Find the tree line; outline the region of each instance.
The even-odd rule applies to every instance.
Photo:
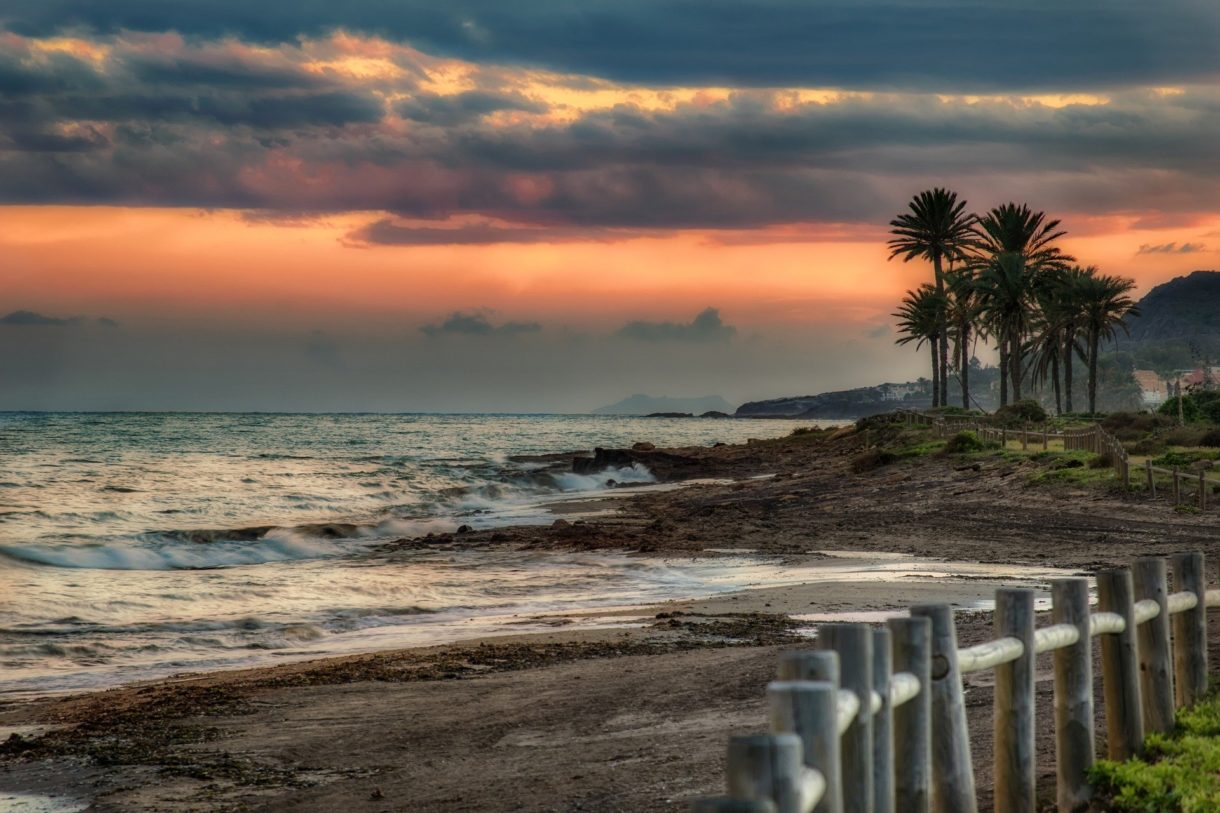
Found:
[[[1024,204],[1006,203],[979,215],[967,211],[967,202],[948,189],[936,188],[915,195],[906,210],[891,221],[890,259],[930,261],[934,280],[906,293],[897,312],[900,344],[928,345],[931,354],[933,407],[949,406],[949,373],[958,378],[963,408],[970,409],[969,364],[978,341],[994,342],[999,351],[1000,407],[1026,397],[1023,387],[1053,385],[1056,413],[1074,412],[1073,357],[1078,357],[1087,367],[1088,412],[1096,412],[1099,347],[1126,327],[1125,317],[1139,314],[1132,294],[1134,280],[1102,274],[1095,266],[1082,266],[1058,246],[1065,234],[1058,221]]]

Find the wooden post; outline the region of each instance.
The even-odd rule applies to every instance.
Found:
[[[730,797],[751,800],[765,799],[773,802],[777,813],[801,813],[802,744],[800,738],[793,734],[770,734],[732,737],[729,742],[727,768],[727,790]]]
[[[855,693],[860,701],[857,716],[842,736],[842,796],[844,813],[870,813],[873,809],[873,733],[871,709],[872,699],[872,638],[870,628],[865,624],[838,623],[819,625],[817,643],[819,648],[833,650],[839,654],[842,687]]]
[[[1002,588],[997,590],[994,626],[997,637],[1012,637],[1021,641],[1025,650],[1016,660],[1001,664],[995,668],[994,713],[995,813],[1035,813],[1034,646],[1034,591],[1026,588]]]
[[[931,622],[923,617],[888,619],[887,625],[892,635],[893,671],[913,674],[920,681],[919,695],[893,710],[893,724],[895,759],[894,785],[896,810],[900,813],[931,813],[931,696]]]
[[[1153,466],[1149,458],[1146,462],[1146,471],[1149,495],[1155,500],[1156,494],[1155,480],[1154,475]]]
[[[838,731],[838,685],[827,681],[782,681],[772,683],[768,688],[772,731],[779,733],[794,733],[802,739],[804,765],[819,771],[826,780],[826,789],[821,800],[813,809],[814,813],[841,813],[840,776],[841,768],[840,739]]]
[[[1179,708],[1191,705],[1200,700],[1207,690],[1207,614],[1205,602],[1206,589],[1204,563],[1204,555],[1198,552],[1178,554],[1170,558],[1175,592],[1188,591],[1197,595],[1199,600],[1195,607],[1172,616],[1175,682],[1175,700]]]
[[[736,799],[728,797],[710,797],[696,800],[691,804],[691,813],[775,813],[775,805],[767,799],[752,800]]]
[[[1174,503],[1175,506],[1180,504],[1181,500],[1181,495],[1179,473],[1178,467],[1174,466],[1172,470],[1173,484],[1172,490]]]
[[[1007,450],[1007,428],[1002,426],[1001,431],[1001,445],[1002,449]]]
[[[1057,784],[1057,804],[1059,813],[1078,813],[1088,808],[1092,793],[1087,776],[1095,761],[1092,653],[1088,581],[1082,577],[1052,580],[1052,620],[1054,624],[1070,624],[1078,630],[1078,643],[1053,651]]]
[[[872,628],[873,689],[881,698],[880,708],[873,715],[873,767],[874,813],[895,813],[893,714],[890,693],[892,666],[892,653],[891,634],[888,628]]]
[[[1049,450],[1049,434],[1045,427],[1042,434],[1043,438],[1043,451]]]
[[[1206,510],[1207,506],[1206,485],[1205,474],[1204,470],[1200,469],[1198,477],[1198,506],[1201,511]]]
[[[1022,451],[1028,451],[1028,432],[1025,430],[1021,430],[1021,435]]]
[[[1124,619],[1125,627],[1122,632],[1102,635],[1102,662],[1107,729],[1107,753],[1111,760],[1124,761],[1141,752],[1144,735],[1141,706],[1132,578],[1129,569],[1100,571],[1096,576],[1100,611],[1116,613]]]
[[[782,681],[825,681],[833,683],[836,687],[840,685],[840,674],[838,653],[827,650],[813,651],[804,650],[781,653],[777,677]]]
[[[1141,680],[1141,693],[1145,731],[1167,733],[1173,728],[1175,719],[1172,663],[1170,645],[1170,622],[1167,603],[1168,587],[1165,559],[1157,557],[1147,557],[1136,560],[1133,571],[1136,600],[1153,600],[1161,608],[1157,616],[1139,626],[1137,639]]]
[[[956,634],[951,607],[947,605],[923,605],[910,608],[911,616],[930,618],[932,637],[931,684],[932,692],[932,761],[933,773],[932,808],[935,813],[974,813],[978,812],[961,676],[957,664]]]

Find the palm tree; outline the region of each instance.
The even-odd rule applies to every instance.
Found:
[[[1096,413],[1096,393],[1098,373],[1098,354],[1101,341],[1115,338],[1118,328],[1127,331],[1125,316],[1139,316],[1139,311],[1135,302],[1129,295],[1135,286],[1134,280],[1108,275],[1100,275],[1095,267],[1089,267],[1074,281],[1074,295],[1079,297],[1082,316],[1082,327],[1087,342],[1088,386],[1089,413]]]
[[[1004,252],[993,256],[986,263],[977,265],[978,274],[976,283],[982,317],[997,340],[1000,351],[1001,385],[1001,407],[1007,404],[1007,382],[1011,382],[1015,402],[1021,398],[1020,382],[1023,372],[1021,364],[1024,338],[1030,325],[1035,276],[1029,271],[1020,253]]]
[[[954,340],[954,366],[959,370],[963,409],[970,409],[969,364],[971,356],[971,341],[979,337],[982,308],[974,275],[970,268],[950,269],[945,275],[949,296],[948,309],[950,334]]]
[[[944,275],[944,264],[965,258],[967,249],[971,241],[971,228],[976,217],[966,212],[966,202],[958,199],[956,193],[940,187],[917,194],[909,203],[909,211],[898,216],[890,222],[892,238],[887,242],[891,252],[890,259],[901,256],[905,263],[917,258],[928,260],[933,264],[935,288],[942,309],[939,315],[938,336],[945,337],[948,332],[945,308],[947,303]],[[937,381],[934,390],[933,406],[947,405],[948,344],[940,341]]]
[[[1025,370],[1024,362],[1026,331],[1032,323],[1032,318],[1014,318],[1012,309],[1026,310],[1034,307],[1033,294],[1039,281],[1062,270],[1073,259],[1061,251],[1055,242],[1067,233],[1059,228],[1060,220],[1047,220],[1045,213],[1032,211],[1027,204],[1007,203],[992,209],[973,224],[970,263],[982,276],[989,275],[988,296],[1000,298],[986,308],[991,317],[999,317],[1002,322],[994,323],[1001,359],[1001,406],[1007,403],[1007,385],[1011,383],[1014,402],[1021,399],[1021,388]]]
[[[892,315],[899,320],[897,325],[900,336],[895,343],[902,345],[915,341],[918,348],[925,343],[929,343],[931,354],[933,400],[935,406],[941,382],[938,350],[943,347],[941,325],[944,312],[944,301],[933,285],[925,284],[915,291],[908,290],[900,304],[899,310]]]

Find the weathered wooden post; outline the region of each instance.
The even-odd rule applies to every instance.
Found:
[[[1095,761],[1092,653],[1088,581],[1084,577],[1052,580],[1052,622],[1057,625],[1070,625],[1077,630],[1078,639],[1074,645],[1057,649],[1053,652],[1057,783],[1057,806],[1060,813],[1078,813],[1087,809],[1092,795],[1087,776]]]
[[[775,813],[776,809],[774,804],[770,800],[760,799],[754,800],[736,799],[729,797],[708,797],[693,801],[690,809],[691,813]]]
[[[997,590],[994,628],[998,638],[1012,637],[1022,642],[1023,650],[1020,658],[995,666],[994,717],[995,793],[995,813],[1035,813],[1034,646],[1034,591],[1026,588],[1004,588]]]
[[[802,742],[796,734],[769,734],[731,737],[728,748],[727,775],[727,790],[730,797],[751,800],[765,799],[773,802],[777,813],[801,813],[802,787]]]
[[[873,806],[873,734],[871,709],[872,701],[872,637],[869,625],[839,623],[819,625],[817,642],[818,648],[833,650],[839,654],[842,687],[855,693],[859,700],[859,708],[855,719],[843,734],[841,746],[843,810],[847,813],[871,813]]]
[[[813,651],[803,650],[782,653],[779,661],[778,676],[781,681],[827,681],[839,686],[840,682],[839,658],[837,652],[826,650]]]
[[[1149,494],[1154,500],[1156,496],[1156,490],[1153,466],[1150,458],[1145,462],[1148,488]]]
[[[1107,751],[1109,759],[1123,761],[1140,753],[1144,736],[1141,706],[1132,577],[1128,569],[1100,571],[1096,576],[1100,611],[1117,614],[1124,621],[1124,629],[1120,632],[1102,635],[1102,662],[1107,731]]]
[[[1175,682],[1175,700],[1179,708],[1191,705],[1201,699],[1207,690],[1207,633],[1206,586],[1203,553],[1181,553],[1170,558],[1175,592],[1188,591],[1199,597],[1196,606],[1172,616]]]
[[[1174,466],[1172,470],[1173,484],[1172,490],[1174,503],[1175,506],[1180,504],[1181,500],[1181,491],[1179,474],[1179,470],[1177,466]]]
[[[1049,433],[1045,427],[1042,433],[1043,447],[1043,451],[1049,450]]]
[[[930,813],[932,792],[931,761],[932,725],[931,651],[932,643],[931,621],[925,617],[892,618],[886,622],[892,636],[893,671],[913,674],[919,682],[919,694],[893,711],[893,722],[895,761],[894,785],[896,810],[900,813]]]
[[[1028,451],[1028,432],[1025,430],[1021,430],[1021,437],[1022,451]]]
[[[947,605],[923,605],[910,608],[911,616],[930,618],[932,635],[931,684],[932,694],[932,724],[933,812],[938,813],[978,813],[961,675],[957,663],[956,634],[951,607]]]
[[[1002,426],[1001,431],[1001,443],[1002,449],[1007,449],[1007,428]]]
[[[818,804],[813,809],[815,813],[842,813],[842,799],[839,793],[841,767],[840,740],[838,724],[838,685],[827,681],[777,681],[768,686],[772,731],[779,733],[793,733],[801,738],[803,761],[805,765],[820,772],[826,780],[826,790]]]
[[[892,670],[892,653],[891,634],[888,628],[876,628],[872,630],[873,689],[881,699],[880,707],[873,715],[873,767],[874,813],[895,813],[893,714],[890,690]]]
[[[1160,607],[1157,615],[1139,626],[1137,635],[1141,683],[1141,692],[1145,731],[1163,733],[1172,730],[1175,720],[1173,674],[1170,645],[1170,622],[1167,603],[1168,593],[1166,566],[1165,559],[1157,557],[1146,557],[1136,560],[1133,571],[1136,601],[1151,600]]]
[[[1198,476],[1198,506],[1201,511],[1206,510],[1207,504],[1206,483],[1204,470],[1200,469]]]

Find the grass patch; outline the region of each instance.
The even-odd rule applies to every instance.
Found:
[[[1220,449],[1171,449],[1160,456],[1152,459],[1153,466],[1170,467],[1176,466],[1185,467],[1201,461],[1215,461],[1220,459]]]
[[[1145,741],[1145,757],[1120,763],[1106,760],[1098,762],[1091,775],[1098,797],[1112,809],[1126,813],[1198,813],[1220,810],[1220,693],[1213,694],[1192,708],[1179,711],[1177,728],[1168,735],[1151,734]]]

